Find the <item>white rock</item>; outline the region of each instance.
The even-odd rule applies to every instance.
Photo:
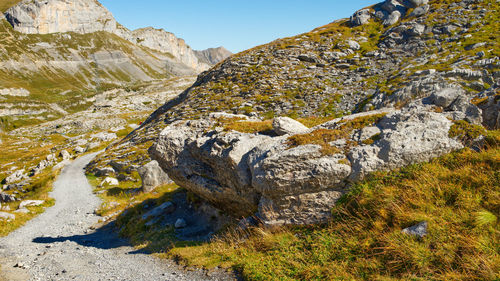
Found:
[[[300,122],[288,117],[278,117],[274,119],[272,124],[274,132],[278,135],[297,134],[305,133],[310,130]]]
[[[45,203],[45,201],[43,200],[24,200],[26,201],[22,201],[19,206],[19,209],[22,209],[28,207],[35,206],[39,206]]]
[[[142,182],[142,188],[143,192],[149,192],[153,191],[156,187],[167,184],[172,183],[172,182],[166,173],[162,170],[157,161],[153,160],[145,165],[138,169],[138,172],[141,178]]]
[[[347,43],[350,49],[355,50],[359,50],[360,48],[360,44],[357,42],[352,40],[348,40]]]
[[[4,212],[0,212],[0,220],[4,220],[8,221],[15,220],[15,215],[13,214],[8,213]]]
[[[102,186],[108,185],[113,186],[117,186],[119,185],[119,181],[115,178],[110,177],[106,177],[101,183]]]

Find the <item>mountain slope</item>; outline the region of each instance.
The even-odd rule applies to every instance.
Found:
[[[119,146],[110,148],[97,163],[104,165],[114,156],[123,155],[127,149],[132,149],[143,156],[146,151],[137,147],[146,147],[166,125],[181,119],[195,119],[219,111],[249,115],[267,119],[277,116],[290,116],[294,118],[315,118],[317,123],[350,113],[391,106],[401,106],[432,91],[449,87],[464,88],[471,96],[495,85],[500,75],[500,41],[496,30],[500,30],[499,3],[493,0],[479,1],[453,1],[430,1],[422,12],[414,13],[420,9],[409,9],[400,20],[389,26],[382,18],[390,16],[386,10],[397,9],[385,3],[397,3],[387,1],[368,8],[368,13],[374,15],[361,26],[356,21],[357,17],[339,20],[304,34],[275,41],[235,55],[200,75],[197,82],[177,99],[166,104],[150,116],[143,126],[125,138]],[[382,19],[376,19],[378,13]]]
[[[118,24],[112,14],[98,2],[93,0],[63,1],[58,0],[40,1],[26,1],[1,2],[6,15],[0,14],[0,98],[0,109],[1,127],[8,130],[18,127],[56,119],[64,115],[88,108],[91,104],[87,102],[89,98],[110,88],[134,86],[141,83],[159,79],[166,79],[176,76],[190,76],[207,69],[211,66],[199,61],[194,52],[184,41],[165,31],[151,28],[131,31]]]

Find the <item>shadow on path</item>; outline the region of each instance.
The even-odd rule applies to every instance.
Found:
[[[98,229],[92,233],[81,235],[76,235],[64,237],[65,236],[57,237],[38,237],[32,240],[34,243],[47,244],[51,244],[60,242],[71,241],[85,247],[91,247],[101,249],[107,249],[105,250],[127,246],[128,248],[133,246],[126,240],[118,237],[115,231],[113,231],[114,223],[110,223]],[[134,251],[130,253],[141,253],[138,251]]]

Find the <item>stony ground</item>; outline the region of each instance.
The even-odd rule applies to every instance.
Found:
[[[92,189],[83,173],[83,168],[96,154],[89,154],[78,159],[64,169],[55,184],[51,197],[56,198],[56,204],[41,215],[8,236],[0,239],[0,258],[3,273],[8,280],[159,280],[229,280],[233,278],[222,274],[216,273],[209,276],[202,271],[184,271],[171,262],[160,260],[139,251],[128,245],[126,241],[117,237],[110,226],[96,227],[100,217],[94,215],[94,211],[100,204],[100,200],[92,193]]]

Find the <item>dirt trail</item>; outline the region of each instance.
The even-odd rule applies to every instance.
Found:
[[[50,196],[56,200],[55,205],[42,214],[8,236],[0,239],[0,260],[4,277],[8,280],[147,280],[232,280],[227,276],[208,276],[199,271],[193,271],[187,272],[180,269],[174,264],[137,251],[108,227],[91,230],[98,223],[99,217],[94,215],[94,211],[100,204],[100,200],[92,193],[92,189],[85,176],[83,168],[94,158],[96,154],[90,154],[77,159],[65,168],[54,184],[54,189]],[[22,268],[13,267],[17,264]]]

